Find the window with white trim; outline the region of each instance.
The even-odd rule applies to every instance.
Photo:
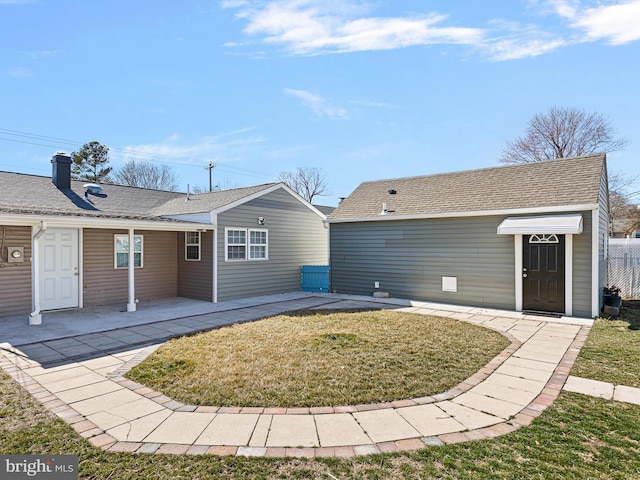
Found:
[[[249,230],[249,259],[254,260],[263,259],[267,259],[267,230]]]
[[[529,243],[532,244],[539,244],[560,243],[556,234],[535,234],[530,236]]]
[[[227,227],[225,230],[225,261],[231,261],[254,260],[268,260],[268,230],[264,229],[243,229]]]
[[[197,231],[186,231],[185,234],[185,260],[190,261],[201,261],[201,232]]]
[[[129,234],[116,234],[114,237],[114,268],[118,269],[123,268],[128,268],[129,262]],[[134,268],[143,268],[143,235],[134,235]]]

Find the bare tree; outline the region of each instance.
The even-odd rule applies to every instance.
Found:
[[[610,223],[612,230],[626,234],[630,233],[640,228],[640,208],[635,204],[631,203],[629,194],[623,193],[634,185],[638,178],[638,175],[632,176],[626,175],[622,172],[617,172],[609,174],[609,207]]]
[[[114,183],[129,186],[169,191],[177,191],[179,187],[178,176],[171,168],[165,165],[155,164],[150,162],[138,161],[131,159],[113,173],[111,179]]]
[[[587,155],[594,153],[615,151],[623,149],[629,142],[624,138],[616,136],[616,132],[610,121],[598,113],[588,113],[584,110],[570,107],[553,107],[545,114],[537,114],[528,122],[524,136],[517,138],[512,142],[508,142],[499,161],[506,164],[529,163],[576,156]]]
[[[329,195],[329,193],[325,178],[320,169],[313,167],[298,167],[295,171],[291,172],[282,171],[278,176],[278,179],[286,184],[306,200],[311,203],[316,196],[322,196]]]

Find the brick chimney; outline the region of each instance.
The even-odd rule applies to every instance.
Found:
[[[52,183],[59,189],[71,189],[71,165],[72,161],[70,156],[62,152],[58,152],[51,158],[52,168]]]

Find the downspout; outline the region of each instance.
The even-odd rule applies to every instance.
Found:
[[[214,227],[213,232],[213,264],[212,299],[213,303],[218,303],[218,224],[218,218],[217,213],[211,212],[211,222]]]
[[[331,242],[330,225],[329,220],[325,218],[322,222],[324,227],[326,231],[326,248],[327,246],[326,255],[326,263],[329,267],[329,288],[327,293],[332,293],[332,279],[331,277],[332,273],[331,264]]]
[[[128,234],[129,250],[128,255],[128,295],[127,312],[136,312],[135,291],[135,280],[134,271],[135,267],[134,263],[135,255],[134,229],[130,227]]]
[[[34,311],[29,314],[29,325],[40,325],[42,322],[42,315],[40,310],[39,271],[39,265],[40,261],[39,256],[39,239],[45,232],[48,226],[46,221],[42,221],[40,228],[37,233],[33,236],[32,245],[32,283],[33,297]]]

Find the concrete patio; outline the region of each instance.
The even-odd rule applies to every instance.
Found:
[[[586,337],[593,320],[573,318],[552,319],[513,312],[400,300],[330,294],[298,293],[208,305],[211,310],[203,312],[197,301],[187,310],[186,303],[176,304],[173,314],[161,306],[164,317],[158,317],[143,308],[139,310],[135,325],[117,328],[107,314],[94,322],[95,331],[67,336],[81,319],[72,311],[58,318],[60,339],[48,331],[34,333],[15,331],[8,336],[3,332],[3,347],[0,358],[0,365],[43,404],[96,446],[113,451],[271,456],[345,456],[416,449],[436,445],[488,438],[508,433],[529,424],[554,401],[565,384],[571,367]],[[383,404],[334,406],[311,408],[238,408],[231,406],[205,406],[185,405],[121,376],[169,338],[293,310],[315,308],[389,308],[417,314],[448,317],[498,330],[511,340],[511,345],[473,376],[450,390],[430,397],[403,399]],[[47,321],[53,325],[57,319],[50,317]]]

